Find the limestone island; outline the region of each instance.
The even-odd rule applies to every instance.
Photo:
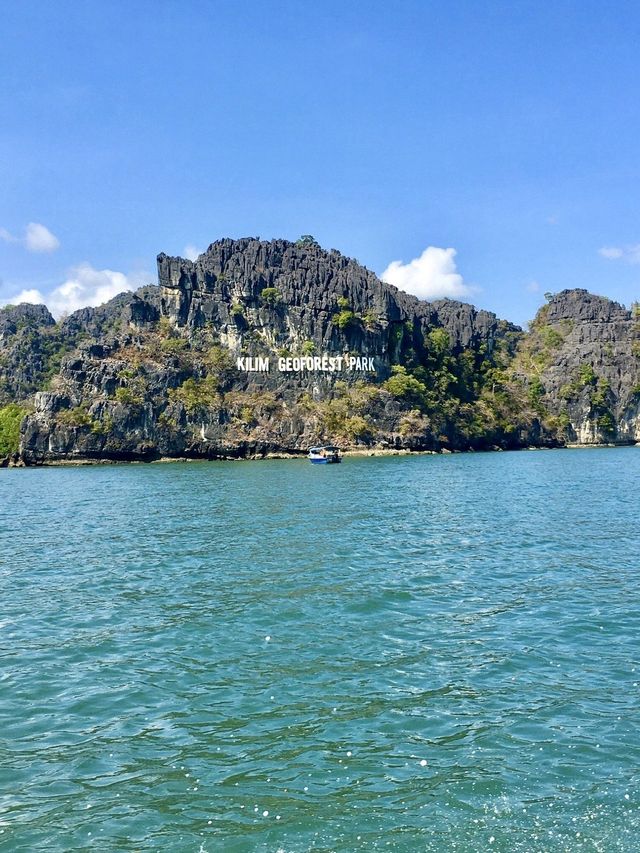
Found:
[[[313,445],[335,445],[347,451],[451,451],[636,443],[640,434],[640,312],[577,288],[550,295],[526,331],[486,311],[452,300],[424,302],[385,283],[360,264],[335,250],[327,251],[308,235],[295,242],[252,238],[218,240],[194,261],[158,255],[158,284],[123,293],[100,307],[84,308],[56,322],[44,305],[21,304],[0,309],[0,465],[36,465],[66,462],[236,458],[305,453]]]

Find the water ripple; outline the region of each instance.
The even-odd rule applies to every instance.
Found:
[[[0,471],[0,851],[285,851],[383,850],[409,851],[636,851],[640,834],[640,667],[637,658],[640,533],[635,502],[640,454],[633,449],[350,460],[324,471],[301,461]]]

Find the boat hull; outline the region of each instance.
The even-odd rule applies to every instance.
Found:
[[[335,464],[341,461],[339,450],[335,445],[327,445],[325,446],[316,446],[309,449],[308,458],[313,464]]]

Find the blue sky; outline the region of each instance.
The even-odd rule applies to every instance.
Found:
[[[155,257],[160,250],[179,255],[224,236],[296,237],[306,232],[382,274],[394,260],[396,280],[420,293],[468,293],[470,301],[522,324],[532,317],[545,292],[580,286],[627,303],[640,298],[640,140],[639,81],[640,5],[624,2],[397,2],[162,2],[3,2],[0,46],[0,303],[35,290],[59,311],[156,278]]]

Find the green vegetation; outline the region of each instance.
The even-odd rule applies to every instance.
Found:
[[[395,397],[403,402],[417,405],[418,408],[425,407],[427,399],[427,386],[410,374],[404,366],[396,365],[392,369],[392,376],[383,384],[383,388]]]
[[[176,432],[179,428],[179,423],[175,416],[168,410],[164,410],[158,417],[158,426],[162,429],[172,433]]]
[[[12,403],[0,408],[0,459],[5,458],[17,452],[19,447],[20,431],[20,425],[27,412],[25,408],[15,403]]]
[[[333,398],[315,402],[307,393],[302,394],[298,402],[298,407],[302,415],[317,417],[319,440],[334,441],[341,443],[369,442],[375,432],[375,419],[377,411],[383,403],[381,389],[377,386],[361,382],[349,386],[344,382],[336,382],[334,389],[335,394]]]
[[[539,328],[538,332],[544,348],[549,351],[559,348],[563,344],[564,340],[563,334],[551,325],[546,325]]]
[[[362,321],[364,325],[367,330],[374,330],[378,326],[379,322],[379,317],[377,313],[372,310],[368,310],[362,317]]]
[[[338,296],[336,302],[339,311],[333,315],[332,319],[339,329],[344,332],[350,328],[358,325],[362,322],[362,318],[352,310],[349,300],[344,296]]]
[[[36,391],[46,389],[55,375],[59,372],[62,358],[74,350],[77,344],[86,335],[76,332],[63,334],[58,327],[39,328],[26,321],[17,324],[19,333],[3,336],[0,347],[0,405],[26,399]]]
[[[135,390],[130,387],[124,386],[116,388],[114,396],[116,401],[125,405],[133,406],[142,404],[143,400],[142,396],[136,393]]]
[[[611,412],[605,412],[597,418],[597,424],[599,428],[603,433],[611,435],[615,434],[616,430],[615,423]]]
[[[280,304],[282,298],[279,290],[274,287],[266,287],[261,292],[260,296],[262,303],[270,307],[275,307]]]
[[[158,321],[156,326],[158,334],[163,338],[168,338],[173,336],[175,329],[169,318],[163,315]]]
[[[232,356],[228,349],[218,344],[211,344],[199,355],[198,368],[200,375],[196,374],[189,377],[176,387],[169,390],[168,394],[170,402],[178,402],[182,404],[189,417],[203,417],[209,412],[220,409],[222,398],[222,391],[235,375],[235,364]],[[165,426],[169,426],[170,414],[166,420]]]
[[[307,234],[302,236],[296,241],[295,245],[300,248],[305,247],[309,247],[320,248],[320,245],[312,235]]]
[[[108,436],[113,430],[113,419],[110,415],[106,414],[99,420],[94,419],[91,424],[91,432],[97,435]]]
[[[530,325],[530,331],[528,336],[522,340],[513,366],[529,376],[540,375],[557,359],[557,352],[563,345],[566,337],[572,329],[571,321],[563,322],[558,325],[552,326],[546,322],[549,306],[545,305],[540,310],[536,318]]]
[[[616,430],[615,420],[609,404],[610,390],[610,386],[607,380],[603,378],[599,378],[595,387],[590,393],[591,411],[592,417],[595,417],[596,423],[598,427],[607,437],[611,438],[615,436]]]
[[[401,418],[399,424],[399,432],[401,436],[406,439],[410,438],[423,439],[428,433],[430,422],[428,418],[423,415],[418,409],[412,409],[404,414]]]
[[[352,311],[348,309],[344,309],[333,316],[333,321],[342,332],[349,328],[358,324],[359,320],[358,316]]]
[[[613,437],[616,432],[615,420],[610,405],[611,391],[609,383],[604,377],[598,377],[592,365],[585,363],[578,367],[571,382],[563,385],[559,390],[560,398],[568,401],[573,400],[586,393],[590,406],[590,417],[601,431],[609,437]],[[569,425],[568,413],[564,410],[556,419],[558,429],[562,434]]]
[[[86,404],[83,403],[75,407],[60,411],[57,415],[58,422],[64,426],[76,428],[88,427],[92,427],[94,423],[92,416],[90,415]]]
[[[193,416],[200,416],[209,410],[220,407],[221,399],[218,389],[218,383],[214,377],[210,376],[203,379],[189,378],[178,387],[169,391],[170,400],[182,403],[188,415]]]
[[[579,367],[578,371],[577,380],[579,387],[595,386],[597,382],[597,377],[592,365],[588,364],[584,364]]]
[[[560,387],[559,392],[560,399],[569,400],[576,398],[585,388],[594,388],[598,382],[598,379],[592,365],[586,363],[581,365],[575,370],[573,378],[570,382],[566,383]]]
[[[595,389],[591,395],[591,405],[595,408],[602,409],[607,408],[609,404],[608,397],[610,390],[610,386],[607,380],[603,378],[599,378]]]
[[[115,400],[123,405],[134,406],[140,406],[143,404],[147,394],[147,383],[144,376],[139,367],[122,368],[118,373],[118,379],[124,384],[115,389],[114,396]]]
[[[160,349],[163,354],[170,356],[178,356],[184,352],[188,347],[188,342],[186,339],[178,337],[164,338],[160,343]]]
[[[545,391],[544,387],[539,377],[536,376],[532,378],[531,382],[530,382],[528,391],[530,404],[536,409],[541,405],[542,396],[544,395]]]
[[[209,377],[211,377],[220,388],[230,381],[235,374],[235,363],[232,355],[228,349],[219,345],[215,344],[208,348],[203,358],[203,363]]]
[[[389,325],[389,351],[392,362],[400,362],[402,350],[405,340],[405,336],[408,330],[405,324],[394,323]]]
[[[254,428],[261,422],[268,421],[279,414],[282,408],[282,404],[273,392],[267,391],[244,392],[234,391],[224,395],[224,407],[228,412],[233,423],[246,431]]]

